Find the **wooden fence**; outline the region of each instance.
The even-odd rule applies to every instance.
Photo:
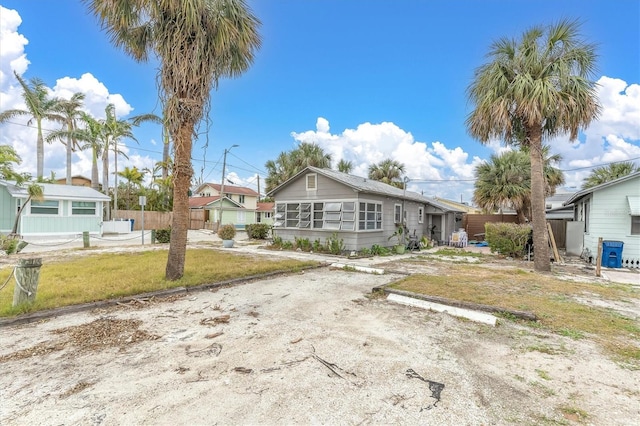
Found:
[[[167,228],[171,225],[173,214],[173,212],[166,212],[144,211],[144,226],[146,230]],[[134,230],[142,230],[142,211],[136,210],[118,210],[115,214],[115,219],[134,219]],[[205,214],[205,210],[190,210],[190,214],[189,229],[196,230],[205,228],[205,222],[204,218]]]
[[[485,223],[518,223],[517,215],[501,214],[484,215],[470,214],[464,214],[463,217],[462,226],[467,233],[469,240],[484,241]]]
[[[470,240],[475,240],[480,241],[484,240],[485,224],[488,223],[518,223],[517,216],[515,215],[503,215],[499,214],[489,215],[464,214],[462,225],[468,235]],[[549,220],[554,236],[557,248],[566,248],[566,220]]]

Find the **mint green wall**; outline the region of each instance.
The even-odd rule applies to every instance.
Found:
[[[96,202],[96,215],[87,216],[83,215],[70,216],[72,210],[71,207],[72,201],[64,200],[60,202],[59,215],[31,215],[26,212],[21,216],[19,228],[18,232],[23,236],[36,235],[66,235],[81,234],[86,231],[94,234],[101,233],[102,213],[102,202]]]
[[[11,197],[7,190],[6,186],[0,186],[0,233],[8,234],[12,229],[14,224],[17,208],[16,200]]]

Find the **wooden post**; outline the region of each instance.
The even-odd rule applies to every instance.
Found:
[[[42,265],[42,258],[32,258],[30,259],[20,259],[15,270],[15,278],[16,284],[14,292],[13,305],[14,307],[25,302],[30,303],[35,301],[39,277],[40,269]]]
[[[90,241],[89,232],[87,231],[83,231],[83,244],[84,248],[89,248],[90,246]]]
[[[600,237],[598,239],[598,245],[596,263],[596,276],[599,277],[601,276],[602,251],[603,239],[604,238]]]
[[[550,223],[548,222],[547,221],[547,226],[550,243],[553,250],[554,258],[554,259],[556,263],[561,263],[562,259],[559,254],[556,243],[552,228]]]

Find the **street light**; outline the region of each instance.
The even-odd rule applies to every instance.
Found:
[[[219,200],[219,209],[218,224],[217,229],[220,229],[221,222],[223,211],[224,186],[225,182],[226,160],[227,153],[234,147],[238,147],[240,145],[235,144],[228,148],[224,150],[223,165],[221,183],[220,193]]]

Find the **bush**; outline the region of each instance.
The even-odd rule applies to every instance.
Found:
[[[236,229],[234,225],[230,224],[227,224],[223,225],[219,228],[217,233],[219,237],[223,240],[231,240],[235,237],[236,233]]]
[[[156,241],[159,243],[170,243],[171,230],[170,226],[169,228],[159,229],[156,230]]]
[[[302,251],[308,252],[312,250],[312,246],[310,240],[307,238],[300,238],[294,237],[295,245],[295,247],[300,249]]]
[[[250,224],[246,225],[245,230],[249,238],[254,239],[260,239],[264,240],[268,237],[270,229],[270,225],[263,223],[258,223],[254,224]]]
[[[341,254],[344,249],[343,239],[339,239],[337,233],[333,233],[326,241],[326,250],[332,254],[337,255]]]
[[[531,226],[524,224],[522,225],[510,223],[485,223],[485,238],[492,252],[496,252],[506,256],[517,257],[523,257],[525,252],[525,246],[531,231]]]
[[[19,240],[10,238],[6,238],[0,235],[0,250],[4,250],[7,255],[9,255],[17,252],[18,241]]]

